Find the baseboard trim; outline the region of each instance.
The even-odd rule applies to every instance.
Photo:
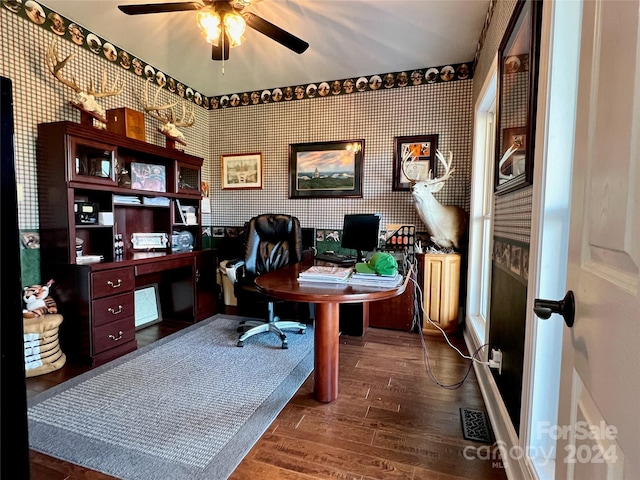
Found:
[[[535,476],[531,476],[531,471],[527,466],[525,457],[518,454],[519,459],[511,458],[507,453],[514,447],[519,447],[519,440],[495,381],[489,370],[488,366],[474,362],[474,369],[494,435],[497,444],[502,447],[501,454],[505,471],[509,480],[537,480]],[[466,327],[462,333],[469,352],[476,351],[480,346],[477,341],[477,337]]]

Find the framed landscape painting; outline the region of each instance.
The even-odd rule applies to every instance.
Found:
[[[364,152],[364,140],[346,140],[338,141],[294,144],[290,144],[289,151],[289,198],[347,197],[362,197],[363,160]]]

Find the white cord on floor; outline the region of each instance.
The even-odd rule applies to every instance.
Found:
[[[466,355],[454,345],[451,342],[446,333],[438,324],[431,320],[429,316],[425,310],[423,300],[423,293],[417,281],[411,276],[411,280],[414,284],[420,296],[416,295],[416,302],[419,306],[423,314],[423,318],[438,329],[441,332],[449,346],[457,352],[462,358],[473,361],[480,364],[485,365],[489,365],[489,362],[487,361],[478,360],[475,356]],[[417,323],[417,318],[414,318],[414,324],[420,327]]]
[[[488,344],[481,345],[471,356],[463,354],[458,348],[451,343],[446,333],[441,327],[431,320],[424,308],[424,299],[422,291],[418,283],[412,275],[410,278],[414,285],[414,316],[411,330],[417,328],[419,333],[424,354],[424,360],[428,376],[435,384],[443,388],[453,390],[461,387],[469,375],[474,362],[485,365],[489,365],[489,362],[485,362],[477,359],[476,357],[484,347],[488,346]],[[420,309],[423,313],[423,317],[438,329],[444,337],[448,345],[458,353],[463,359],[470,360],[467,371],[461,380],[452,384],[444,384],[438,380],[431,367],[428,351],[421,326],[419,320],[419,313]],[[405,271],[409,271],[413,266],[413,273],[417,272],[416,261],[410,262],[405,256]]]

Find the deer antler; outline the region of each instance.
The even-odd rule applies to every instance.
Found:
[[[405,176],[413,183],[423,181],[430,185],[443,182],[450,178],[456,168],[451,169],[452,157],[452,152],[449,152],[449,158],[447,161],[440,151],[436,149],[436,157],[443,165],[445,169],[445,174],[441,177],[433,178],[433,172],[430,168],[426,179],[421,178],[421,169],[415,168],[416,176],[411,176],[408,166],[410,163],[415,162],[415,157],[410,147],[408,146],[403,146],[402,157],[402,170]]]
[[[124,87],[124,83],[123,82],[119,84],[120,79],[120,75],[118,74],[115,79],[109,90],[106,89],[107,85],[107,77],[106,70],[103,70],[101,87],[100,90],[96,90],[95,83],[92,79],[90,87],[87,89],[87,93],[94,96],[94,98],[98,98],[110,96],[114,96],[119,94],[123,91]]]
[[[401,154],[402,156],[402,160],[401,165],[402,171],[406,178],[409,179],[412,184],[421,181],[420,176],[420,171],[419,167],[412,170],[417,174],[414,176],[410,174],[413,173],[409,171],[409,164],[415,161],[413,153],[411,147],[408,145],[403,145]]]
[[[184,141],[184,135],[176,127],[187,127],[192,126],[195,122],[195,114],[193,105],[188,108],[183,100],[182,107],[182,115],[178,120],[173,109],[180,102],[158,105],[158,98],[163,86],[159,86],[154,95],[152,103],[149,100],[149,90],[150,76],[145,84],[144,93],[140,101],[144,111],[159,121],[161,125],[159,128],[162,133],[170,137]]]
[[[105,110],[96,102],[96,98],[119,95],[124,89],[124,83],[120,81],[120,75],[117,75],[111,87],[107,91],[107,72],[103,70],[102,83],[100,90],[96,90],[93,80],[88,88],[84,91],[78,84],[74,76],[69,80],[62,75],[62,70],[71,60],[75,54],[68,55],[64,60],[60,60],[59,53],[57,48],[56,39],[54,38],[47,51],[46,58],[47,67],[54,77],[74,90],[76,94],[73,104],[79,107],[84,111],[94,113],[104,123],[106,123],[105,114]]]
[[[77,83],[74,77],[70,80],[63,77],[61,71],[66,65],[76,54],[69,54],[64,60],[60,61],[55,37],[48,49],[46,59],[48,69],[59,81],[73,89],[76,93],[80,93],[82,89]]]
[[[522,145],[522,141],[516,141],[505,151],[498,164],[498,170],[500,179],[510,179],[514,177],[514,174],[505,175],[502,171],[504,165],[507,161],[516,151],[520,149]]]
[[[175,119],[173,110],[171,110],[172,116],[174,119],[173,123],[179,127],[189,127],[195,124],[195,112],[194,110],[195,108],[192,104],[188,109],[185,102],[182,102],[182,115],[179,120]]]
[[[143,97],[139,98],[144,111],[164,125],[171,122],[173,115],[171,109],[180,102],[175,102],[170,104],[158,105],[158,98],[162,88],[161,86],[157,89],[152,102],[149,102],[149,84],[151,80],[150,76],[145,84]]]
[[[449,157],[447,161],[440,151],[436,149],[436,157],[443,165],[445,169],[445,173],[441,177],[433,178],[433,173],[430,169],[429,174],[429,178],[426,182],[430,184],[440,183],[445,181],[450,178],[455,170],[455,166],[452,170],[451,165],[453,156],[451,151],[449,151]]]

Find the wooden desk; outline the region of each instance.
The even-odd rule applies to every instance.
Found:
[[[133,257],[117,261],[82,265],[74,264],[45,264],[44,275],[55,280],[58,309],[65,319],[60,331],[63,350],[72,358],[90,361],[92,366],[101,365],[137,348],[135,320],[135,290],[140,287],[157,284],[163,318],[196,322],[213,315],[216,311],[215,275],[217,262],[217,253],[214,249],[197,251],[167,254],[158,252],[141,253]]]
[[[256,280],[258,287],[264,292],[275,297],[290,301],[315,303],[314,350],[314,394],[317,401],[330,402],[337,398],[338,390],[339,342],[339,304],[344,303],[363,303],[391,298],[403,294],[410,276],[406,276],[403,285],[390,289],[384,289],[360,286],[304,283],[300,284],[297,280],[299,273],[310,266],[313,262],[304,262],[259,276]]]

